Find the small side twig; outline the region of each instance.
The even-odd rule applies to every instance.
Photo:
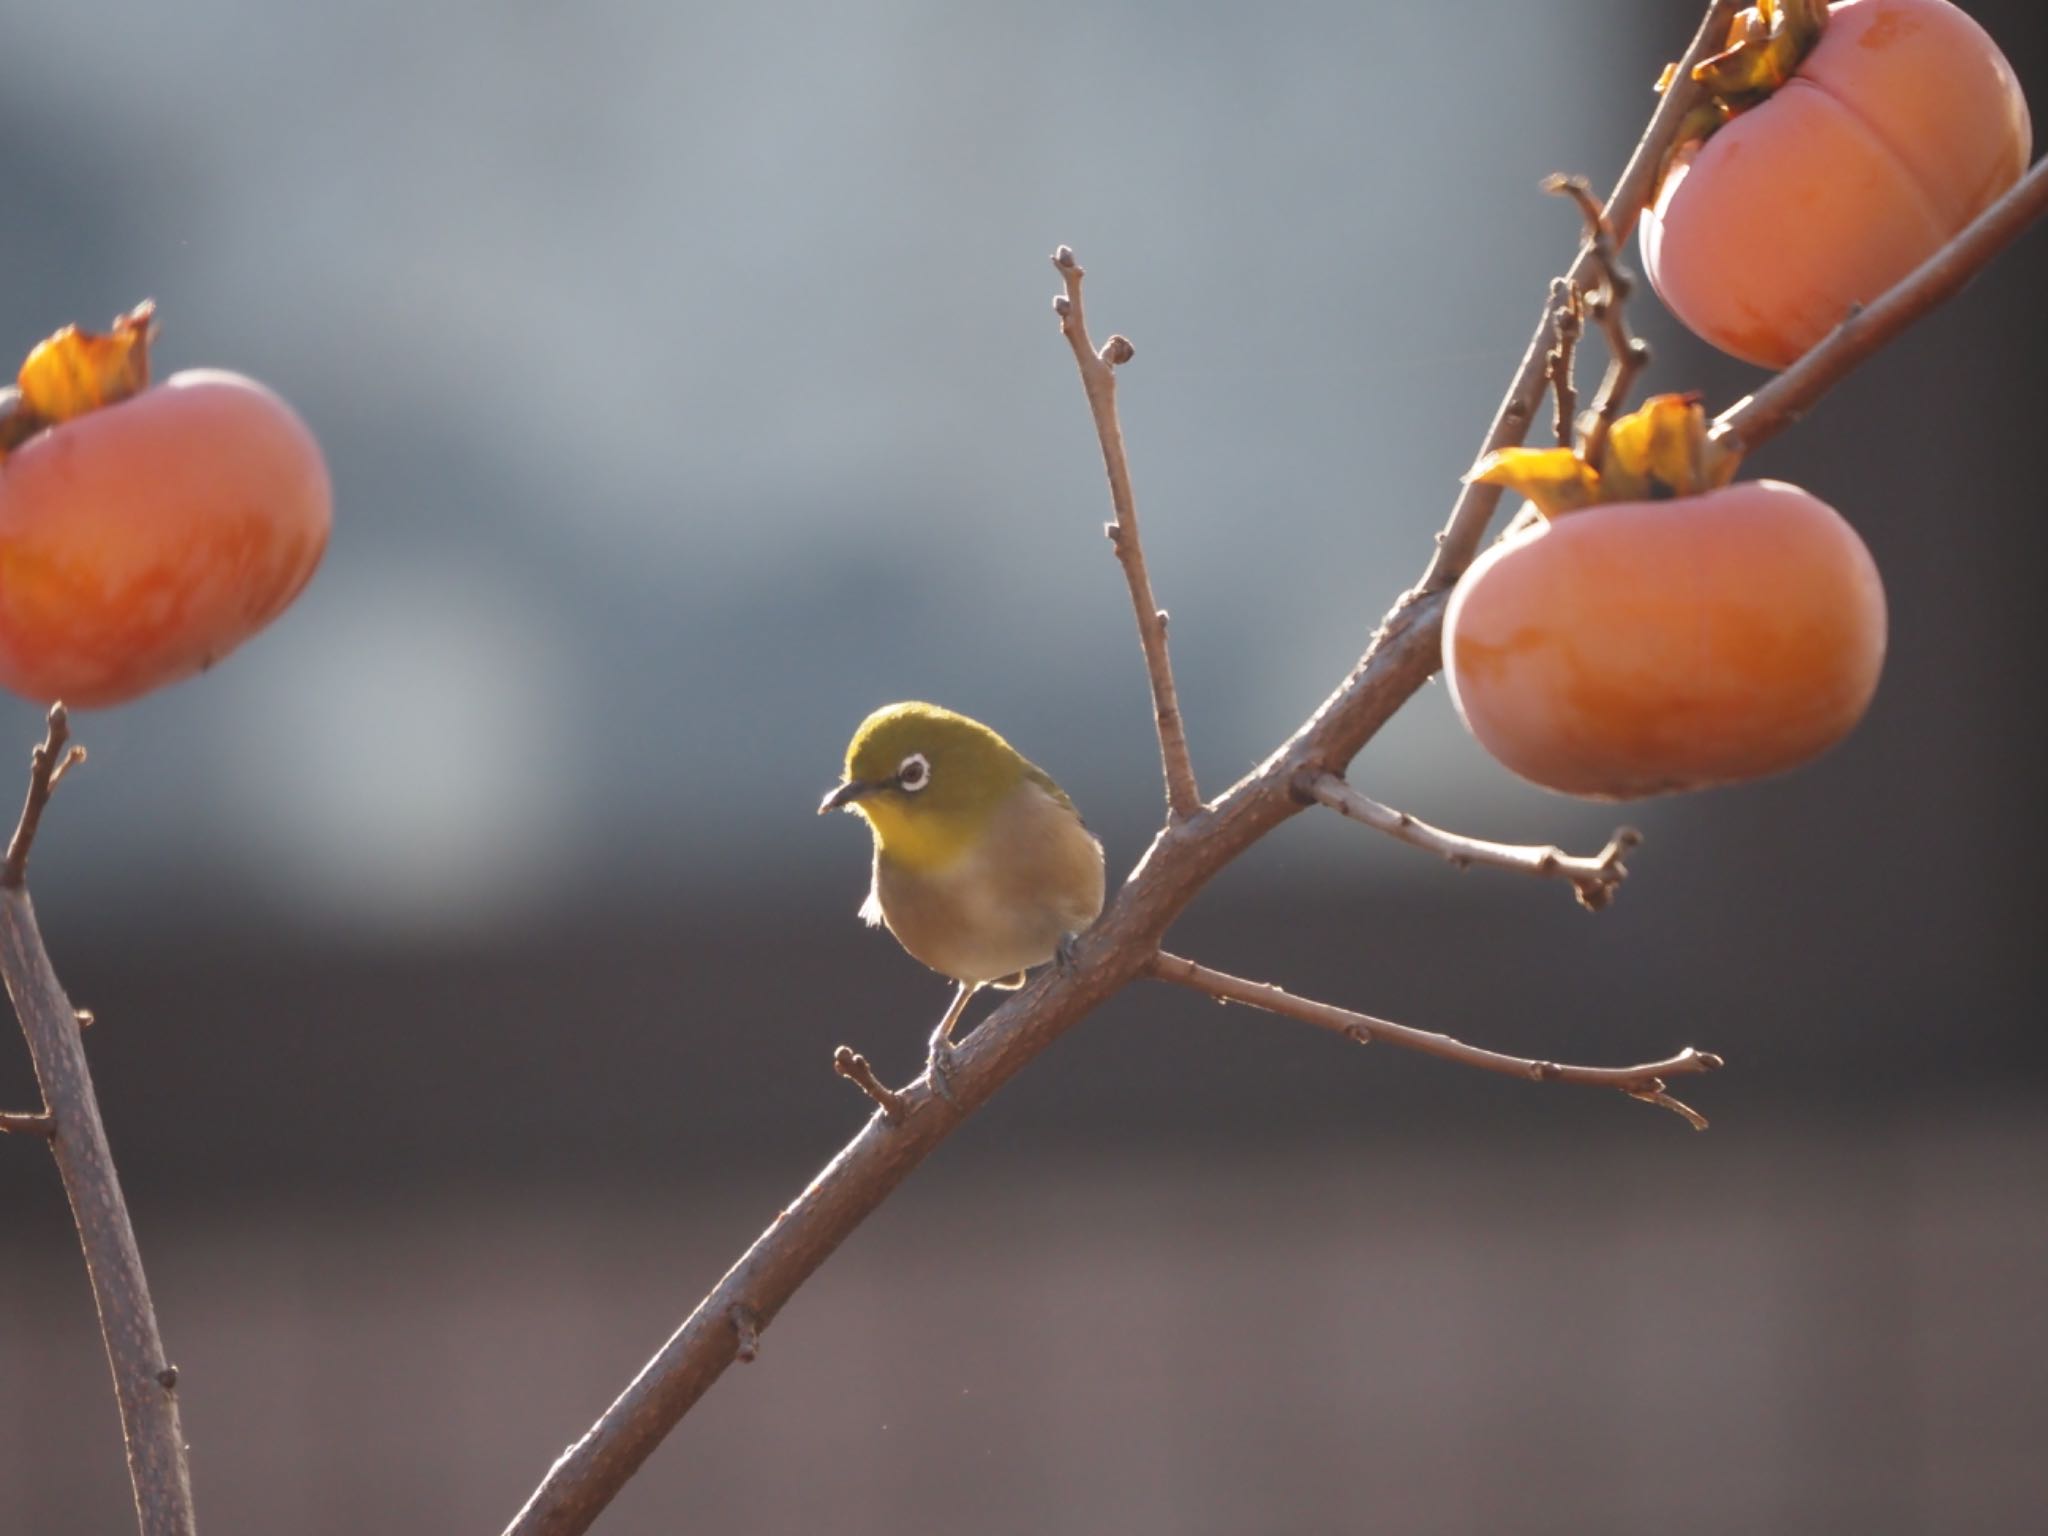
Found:
[[[1724,1064],[1720,1056],[1687,1048],[1664,1060],[1625,1067],[1592,1067],[1521,1058],[1469,1045],[1450,1036],[1395,1023],[1291,994],[1276,986],[1242,979],[1162,951],[1152,959],[1148,972],[1153,978],[1189,988],[1226,1003],[1239,1003],[1310,1023],[1362,1044],[1383,1041],[1468,1066],[1538,1082],[1564,1082],[1609,1088],[1677,1113],[1698,1130],[1707,1129],[1707,1120],[1669,1094],[1666,1079],[1716,1070]]]
[[[1960,291],[1987,263],[2048,212],[2048,156],[2036,162],[2020,181],[1945,246],[1878,299],[1845,317],[1832,333],[1751,395],[1737,402],[1717,418],[1709,435],[1715,443],[1744,455],[1798,420],[1839,381],[1915,321]]]
[[[83,753],[66,745],[68,722],[61,704],[50,709],[46,739],[32,754],[29,793],[0,873],[0,971],[23,1030],[50,1122],[49,1142],[77,1225],[120,1411],[139,1525],[143,1536],[192,1536],[195,1527],[185,1447],[177,1401],[164,1377],[171,1370],[84,1054],[80,1015],[65,996],[47,954],[24,881],[26,862],[52,789]]]
[[[835,1072],[855,1085],[878,1106],[885,1120],[892,1124],[900,1123],[908,1111],[908,1101],[905,1096],[881,1082],[865,1056],[845,1044],[835,1049],[833,1064]]]
[[[0,1112],[0,1134],[19,1134],[48,1139],[55,1135],[56,1126],[55,1117],[45,1111],[31,1112]]]
[[[1063,279],[1065,292],[1054,299],[1054,308],[1076,360],[1099,439],[1109,483],[1115,520],[1106,528],[1130,589],[1150,684],[1170,814],[1176,819],[1188,818],[1202,808],[1167,648],[1167,615],[1156,602],[1144,561],[1128,464],[1115,401],[1115,368],[1131,359],[1135,350],[1126,338],[1115,334],[1098,350],[1087,332],[1082,301],[1083,270],[1069,247],[1061,245],[1052,258]]]
[[[1618,828],[1600,854],[1575,857],[1554,846],[1513,845],[1483,840],[1444,830],[1366,796],[1341,777],[1323,770],[1304,774],[1301,792],[1324,806],[1409,845],[1433,853],[1461,870],[1476,865],[1568,882],[1581,906],[1595,912],[1609,905],[1629,872],[1622,860],[1641,843],[1641,833],[1628,825]]]
[[[1552,279],[1550,294],[1551,327],[1554,343],[1545,358],[1545,379],[1554,401],[1553,434],[1559,447],[1572,447],[1577,409],[1577,393],[1574,380],[1575,349],[1583,330],[1584,300],[1582,291],[1565,277]]]
[[[38,830],[43,811],[67,771],[86,760],[85,748],[68,744],[69,735],[68,712],[61,702],[51,705],[47,716],[45,741],[32,750],[29,786],[21,815],[0,868],[0,888],[19,889],[24,885],[27,861]]]
[[[1585,311],[1600,328],[1607,343],[1610,361],[1591,408],[1580,456],[1598,468],[1608,435],[1638,377],[1651,361],[1650,347],[1627,329],[1625,307],[1633,289],[1633,280],[1620,263],[1614,233],[1600,203],[1583,177],[1551,176],[1543,184],[1544,191],[1571,198],[1579,208],[1586,227],[1586,242],[1599,284],[1584,301]]]

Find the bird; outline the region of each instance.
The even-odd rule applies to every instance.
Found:
[[[847,809],[864,817],[873,838],[873,883],[859,914],[870,926],[884,925],[912,957],[956,983],[956,994],[930,1038],[928,1069],[933,1089],[950,1099],[952,1031],[971,999],[984,987],[1022,987],[1028,970],[1050,961],[1068,962],[1075,939],[1099,916],[1105,897],[1104,851],[1061,786],[989,727],[954,711],[924,702],[899,702],[876,710],[859,725],[846,751],[842,781],[825,794],[818,813]]]

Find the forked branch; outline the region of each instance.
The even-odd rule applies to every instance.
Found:
[[[1630,826],[1618,828],[1602,851],[1594,856],[1573,856],[1554,846],[1513,845],[1473,838],[1441,829],[1365,795],[1340,776],[1319,770],[1303,776],[1302,792],[1324,806],[1409,845],[1435,854],[1460,870],[1476,865],[1568,882],[1581,905],[1596,912],[1609,905],[1628,872],[1622,861],[1641,841],[1641,834]]]
[[[1604,1087],[1674,1111],[1699,1130],[1707,1129],[1708,1120],[1667,1093],[1667,1078],[1713,1071],[1724,1064],[1721,1056],[1686,1048],[1668,1059],[1624,1067],[1591,1067],[1518,1057],[1466,1044],[1448,1035],[1403,1025],[1291,994],[1276,986],[1235,977],[1163,951],[1154,957],[1147,972],[1154,978],[1192,989],[1223,1002],[1247,1005],[1334,1031],[1359,1044],[1386,1042],[1470,1067],[1538,1082],[1562,1082]]]
[[[1589,413],[1581,449],[1582,458],[1596,466],[1601,463],[1609,433],[1622,410],[1638,376],[1651,364],[1649,345],[1628,331],[1625,308],[1633,289],[1633,281],[1620,262],[1614,234],[1603,209],[1583,177],[1555,175],[1545,180],[1543,190],[1570,198],[1580,209],[1597,284],[1582,300],[1584,313],[1602,330],[1610,361]],[[1553,325],[1563,325],[1553,305]]]
[[[899,1123],[907,1112],[907,1101],[902,1094],[882,1083],[867,1058],[849,1046],[841,1045],[836,1048],[833,1063],[835,1072],[858,1088],[875,1103],[885,1119],[892,1124]]]
[[[1062,245],[1052,257],[1066,288],[1053,304],[1077,363],[1100,444],[1111,493],[1114,521],[1105,528],[1123,568],[1131,594],[1150,685],[1170,813],[1177,820],[1194,815],[1201,805],[1171,666],[1168,643],[1168,614],[1157,606],[1144,559],[1129,469],[1115,400],[1116,368],[1131,359],[1135,351],[1128,339],[1115,334],[1097,350],[1087,331],[1082,295],[1084,272],[1070,248]]]
[[[34,750],[27,800],[0,873],[0,970],[26,1038],[49,1122],[49,1140],[78,1228],[120,1410],[140,1529],[144,1536],[192,1536],[194,1523],[185,1448],[174,1387],[176,1376],[165,1355],[142,1264],[84,1054],[80,1015],[67,1000],[46,952],[24,881],[27,860],[49,797],[70,767],[83,760],[82,749],[67,746],[68,720],[61,704],[50,710],[46,740]]]

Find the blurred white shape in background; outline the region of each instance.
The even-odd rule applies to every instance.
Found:
[[[289,680],[265,694],[264,751],[227,755],[223,769],[243,829],[228,850],[246,861],[242,876],[333,931],[376,939],[450,936],[517,918],[545,900],[544,881],[570,839],[583,794],[602,788],[604,765],[578,757],[578,723],[560,707],[571,691],[545,631],[502,590],[470,580],[465,570],[424,565],[378,572],[375,604],[327,603],[307,615]]]

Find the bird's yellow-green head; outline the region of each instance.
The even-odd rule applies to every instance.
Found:
[[[937,868],[949,864],[975,844],[997,807],[1029,777],[1064,801],[1056,786],[993,730],[959,713],[926,703],[905,701],[879,709],[862,722],[847,749],[844,781],[825,796],[819,812],[851,807],[867,819],[880,849],[889,859],[914,868]]]

